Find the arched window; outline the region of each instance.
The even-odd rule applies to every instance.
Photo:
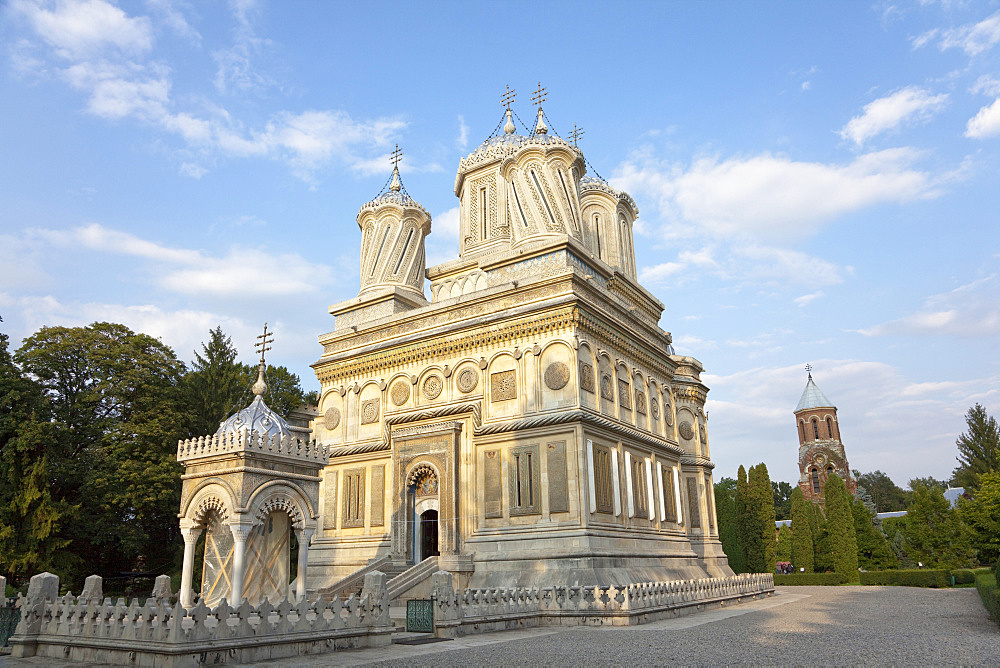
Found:
[[[828,434],[828,438],[832,439],[834,438],[832,418],[828,416],[826,419],[827,430]]]
[[[804,422],[800,420],[799,425],[799,429],[802,441],[805,441],[806,439],[804,424]]]
[[[601,258],[601,220],[599,215],[595,213],[593,217],[594,227],[594,234],[596,242],[596,249],[598,258]]]
[[[812,421],[813,430],[814,436],[814,440],[818,440],[820,437],[817,418],[813,418]]]
[[[835,472],[834,466],[831,464],[826,467],[826,473],[828,477]]]
[[[813,467],[811,470],[812,483],[813,489],[814,494],[820,494],[819,473],[817,468]]]

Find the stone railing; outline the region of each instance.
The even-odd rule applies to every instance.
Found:
[[[461,593],[454,592],[451,573],[440,571],[432,576],[435,634],[446,638],[468,633],[527,626],[568,625],[629,625],[646,623],[663,617],[678,615],[712,605],[724,605],[728,602],[771,595],[774,590],[773,576],[769,574],[744,574],[731,577],[627,585],[476,589],[468,589]]]
[[[181,462],[228,453],[255,453],[297,460],[305,460],[325,465],[329,462],[329,447],[314,440],[305,440],[288,436],[280,437],[276,435],[268,438],[257,432],[240,432],[235,434],[212,435],[178,441],[177,461]]]
[[[114,603],[108,597],[101,600],[100,579],[92,575],[79,598],[69,594],[58,598],[59,577],[48,573],[33,576],[22,609],[22,617],[11,640],[13,657],[35,656],[113,665],[199,666],[208,663],[241,663],[327,652],[337,649],[390,645],[392,629],[386,592],[386,576],[380,572],[367,574],[361,595],[326,602],[323,598],[294,604],[286,600],[274,607],[266,600],[255,607],[246,602],[234,609],[224,600],[213,610],[200,603],[186,610],[180,603],[170,604],[168,578],[166,591],[158,578],[158,588],[143,606],[135,598],[128,606],[123,598]]]

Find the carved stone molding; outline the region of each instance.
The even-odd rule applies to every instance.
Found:
[[[376,398],[363,401],[361,409],[361,424],[369,424],[377,422],[379,417],[380,399]]]
[[[331,406],[324,414],[324,425],[328,430],[332,430],[338,427],[340,422],[341,416],[339,409]]]
[[[392,430],[392,436],[394,440],[437,434],[448,432],[457,432],[462,430],[463,426],[463,422],[453,421],[443,422],[406,427],[397,428]]]
[[[580,385],[583,390],[591,393],[595,393],[594,367],[588,363],[582,362],[580,366]]]
[[[392,401],[395,406],[401,406],[409,399],[410,393],[409,383],[401,380],[394,383],[390,391],[390,396]]]
[[[470,393],[477,387],[479,380],[479,374],[471,368],[467,367],[458,374],[457,381],[458,389],[463,393]]]
[[[509,370],[491,374],[491,398],[493,402],[513,399],[517,398],[516,370]]]
[[[680,436],[686,440],[690,440],[694,437],[694,433],[692,424],[687,421],[683,421],[679,424],[678,431]]]
[[[424,381],[422,387],[423,395],[429,400],[434,400],[442,393],[443,387],[443,381],[439,375],[430,375]]]

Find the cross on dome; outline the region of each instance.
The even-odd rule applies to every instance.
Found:
[[[393,164],[393,174],[392,181],[389,187],[393,192],[399,192],[402,188],[399,176],[398,165],[401,160],[403,153],[396,143],[395,148],[390,157],[390,159]]]
[[[578,139],[582,137],[585,133],[582,128],[578,128],[576,124],[574,123],[573,129],[568,136],[573,142],[574,147],[578,147]]]
[[[258,378],[252,388],[254,395],[261,396],[266,393],[267,387],[263,377],[265,366],[265,352],[271,350],[270,344],[273,343],[273,332],[269,332],[267,328],[267,323],[265,322],[262,334],[257,336],[257,340],[254,345],[256,350],[260,353],[260,358],[258,374]]]

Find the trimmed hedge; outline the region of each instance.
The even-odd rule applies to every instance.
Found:
[[[848,580],[846,575],[839,573],[795,573],[791,574],[774,574],[774,585],[838,585],[847,584]]]
[[[984,606],[993,620],[1000,626],[1000,588],[996,577],[991,573],[987,572],[977,576],[976,581],[976,587],[980,595]]]
[[[949,570],[919,569],[917,570],[895,570],[864,572],[860,572],[860,580],[862,585],[917,586],[937,588],[951,586],[951,574]]]
[[[956,569],[949,572],[954,579],[955,585],[968,584],[974,584],[976,580],[976,571],[972,569]]]

